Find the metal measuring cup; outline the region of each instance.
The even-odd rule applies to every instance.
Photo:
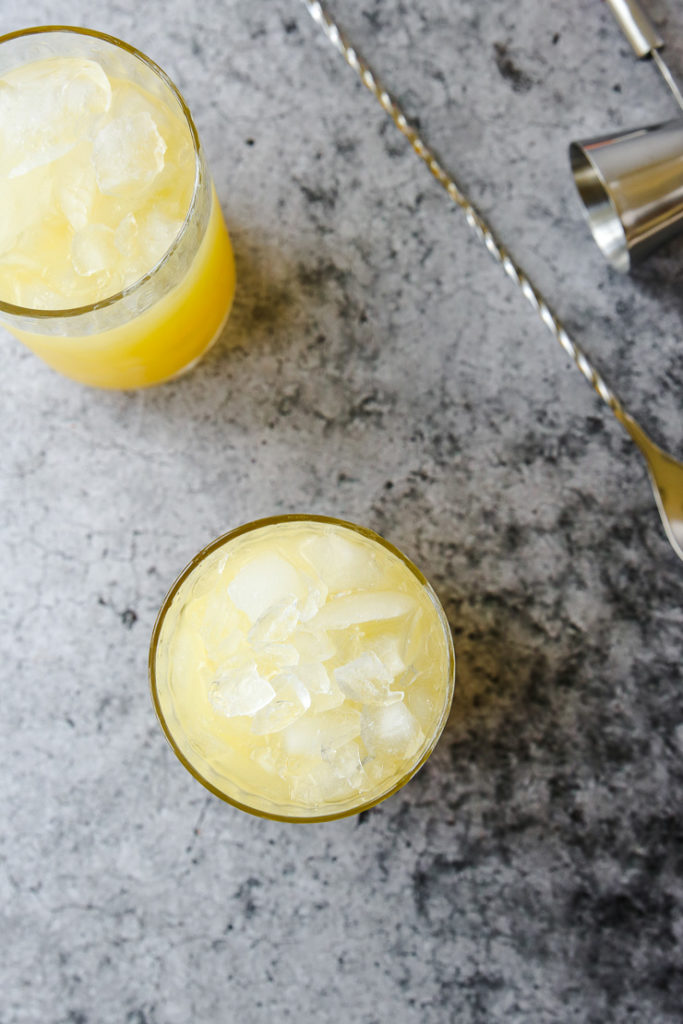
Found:
[[[601,251],[615,268],[624,272],[655,248],[683,230],[683,118],[663,123],[573,142],[569,146],[570,163],[576,186],[584,205],[590,230]],[[638,57],[652,57],[678,104],[683,110],[683,96],[660,53],[664,41],[635,0],[607,0],[619,24]]]

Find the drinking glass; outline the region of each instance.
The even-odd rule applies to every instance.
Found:
[[[234,294],[235,274],[231,244],[195,125],[183,97],[168,76],[149,58],[125,42],[98,32],[75,27],[51,26],[28,29],[0,37],[0,76],[31,63],[76,58],[97,62],[109,78],[134,84],[155,99],[177,124],[179,118],[190,139],[194,163],[194,182],[184,218],[172,242],[154,265],[145,268],[138,278],[115,293],[73,308],[30,308],[0,299],[0,323],[54,369],[78,381],[98,387],[128,389],[148,386],[170,379],[190,368],[214,344],[228,316]]]
[[[386,540],[366,528],[335,518],[298,514],[253,521],[214,540],[190,562],[167,593],[153,630],[149,659],[152,699],[161,725],[172,748],[186,769],[213,794],[244,811],[275,820],[307,822],[330,820],[361,812],[396,792],[420,769],[434,749],[448,718],[454,690],[455,659],[450,628],[440,602],[427,580],[408,558]],[[314,682],[334,711],[306,711],[280,731],[256,728],[260,713],[250,719],[246,707],[228,708],[231,720],[217,714],[210,695],[221,670],[215,666],[226,654],[240,662],[229,616],[245,622],[250,637],[286,643],[256,643],[266,660],[299,643],[302,662],[311,659],[310,646],[333,637],[339,658],[331,648],[320,653],[331,676],[344,683],[347,697],[341,710],[307,664],[307,677],[298,661],[279,678],[291,687],[290,671]],[[315,772],[304,746],[310,741],[321,746],[326,785],[339,774],[339,759],[357,758],[347,787],[327,797],[302,799],[288,796],[288,787],[305,788],[307,774]],[[353,661],[366,634],[395,674],[401,697],[385,689],[384,698],[372,692],[372,682],[353,672],[353,666],[378,664],[374,654]],[[345,717],[362,719],[365,729],[344,749],[342,738],[325,753],[325,730],[345,728]],[[389,774],[368,776],[382,751],[375,729],[379,720],[391,751]],[[268,685],[243,666],[245,690],[232,692],[241,701],[258,695],[247,687]],[[278,690],[278,699],[266,706],[265,714],[287,713],[287,695]],[[297,593],[305,649],[291,627],[299,615],[287,590]],[[360,588],[348,590],[345,567],[364,582]],[[351,670],[333,668],[352,657]],[[281,627],[289,614],[295,615],[286,628]],[[233,600],[240,610],[226,610]],[[295,756],[283,756],[283,746]]]

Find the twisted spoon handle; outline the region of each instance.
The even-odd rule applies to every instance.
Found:
[[[510,254],[481,215],[407,120],[399,105],[384,88],[365,61],[353,47],[319,0],[302,0],[312,18],[318,23],[327,37],[388,114],[436,179],[456,204],[464,211],[467,223],[508,276],[516,283],[529,303],[578,368],[623,425],[625,414],[620,400],[593,365],[580,347],[570,336],[541,294]]]

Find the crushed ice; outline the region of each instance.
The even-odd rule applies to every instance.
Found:
[[[401,590],[382,589],[373,563],[365,567],[365,578],[372,577],[378,589],[353,589],[352,571],[361,569],[352,544],[326,536],[324,544],[307,541],[298,552],[310,569],[301,569],[302,560],[273,551],[259,552],[226,579],[227,556],[217,563],[215,578],[221,581],[214,591],[200,589],[185,610],[200,632],[207,657],[227,656],[209,687],[209,699],[215,711],[228,717],[246,716],[255,744],[249,756],[264,770],[289,783],[291,799],[307,804],[346,799],[353,793],[369,792],[418,755],[426,740],[420,721],[419,687],[415,687],[414,644],[408,635],[419,611],[419,603]],[[332,571],[326,576],[326,559]]]
[[[254,662],[228,671],[212,684],[209,691],[209,699],[215,710],[228,717],[257,714],[275,698],[276,692],[274,688],[258,671]]]
[[[100,191],[105,195],[132,197],[146,190],[163,169],[166,144],[151,114],[147,110],[112,120],[101,129],[93,140],[92,155],[94,171]]]

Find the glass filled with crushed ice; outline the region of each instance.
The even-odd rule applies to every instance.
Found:
[[[142,53],[112,37],[80,28],[50,27],[29,29],[0,38],[0,322],[56,370],[89,385],[113,388],[142,387],[172,378],[198,360],[217,337],[229,313],[234,291],[234,265],[231,245],[194,123],[183,98],[164,72]]]
[[[289,515],[252,522],[214,541],[187,566],[167,595],[154,627],[150,652],[150,680],[155,708],[170,744],[185,767],[213,793],[240,808],[259,815],[287,821],[323,821],[363,811],[396,791],[415,774],[432,752],[446,722],[453,695],[455,664],[451,633],[443,608],[427,580],[405,556],[374,532],[343,521],[317,516]]]

